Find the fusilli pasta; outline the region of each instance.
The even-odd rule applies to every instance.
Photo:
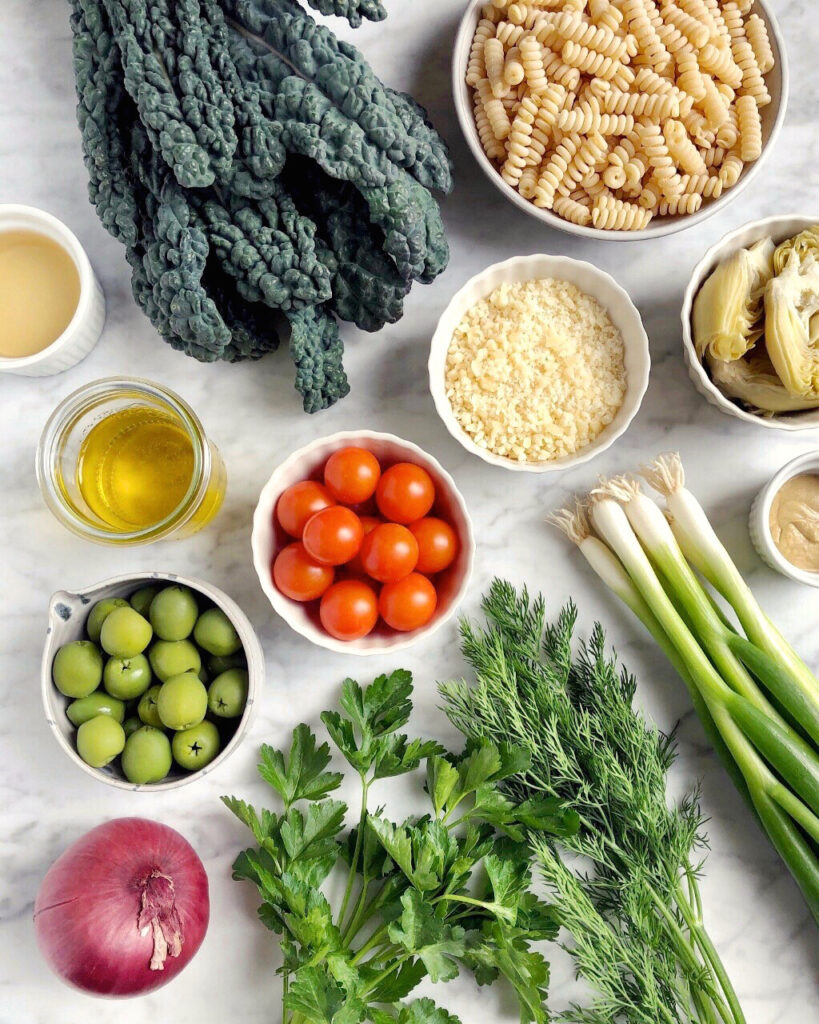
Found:
[[[478,83],[485,75],[484,48],[486,41],[494,35],[495,24],[488,19],[484,18],[479,23],[474,36],[469,58],[466,76],[466,84],[476,88]]]
[[[602,195],[597,197],[591,213],[593,226],[603,230],[623,230],[627,231],[640,230],[647,226],[652,216],[652,210],[610,196]]]
[[[521,61],[524,68],[526,81],[531,92],[535,94],[541,94],[545,92],[548,84],[544,66],[543,55],[540,43],[532,36],[524,36],[520,41],[519,46]]]
[[[773,69],[775,63],[775,59],[768,35],[766,24],[758,14],[754,13],[750,15],[745,24],[745,31],[747,39],[753,50],[760,73],[764,75]]]
[[[639,125],[637,130],[640,138],[641,146],[649,164],[653,170],[653,176],[663,194],[667,197],[672,197],[679,194],[682,190],[682,185],[660,126],[655,124]]]
[[[762,141],[761,122],[759,108],[753,96],[749,95],[743,95],[738,99],[736,104],[740,146],[740,157],[743,162],[751,162],[756,160],[760,157],[762,149]]]
[[[554,212],[570,222],[583,226],[586,226],[591,223],[592,217],[590,208],[582,203],[568,196],[559,196],[555,199],[553,207]]]
[[[685,216],[736,184],[746,163],[759,158],[763,141],[760,108],[771,100],[764,76],[773,68],[775,56],[763,17],[750,13],[753,0],[492,0],[483,7],[467,59],[466,82],[472,88],[475,125],[483,149],[505,181],[525,199],[575,224],[614,230],[633,230],[647,225],[653,216]]]

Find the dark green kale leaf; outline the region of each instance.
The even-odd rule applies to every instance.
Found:
[[[383,86],[355,48],[341,42],[289,0],[70,0],[80,127],[91,198],[106,229],[125,243],[134,296],[161,336],[175,348],[203,361],[253,359],[275,349],[289,322],[289,349],[296,366],[296,384],[308,412],[325,408],[349,391],[335,315],[371,332],[399,318],[412,280],[431,281],[446,265],[448,254],[440,213],[426,188],[450,188],[451,170],[445,146],[412,99]],[[385,14],[378,0],[308,0],[320,12],[338,14],[357,24],[364,16],[378,21]],[[381,776],[410,768],[429,750],[396,739],[382,749]]]
[[[335,315],[367,331],[378,331],[387,323],[397,322],[403,314],[403,301],[412,283],[399,275],[393,262],[384,251],[384,236],[380,228],[370,222],[368,209],[359,192],[350,184],[333,180],[310,161],[291,156],[284,175],[287,186],[299,209],[308,214],[317,225],[317,246],[320,257],[331,275],[333,296],[330,304]]]
[[[318,24],[292,0],[221,0],[227,15],[250,40],[257,52],[267,54],[266,69],[276,86],[294,71],[323,95],[355,126],[363,132],[367,141],[387,154],[391,163],[406,170],[427,188],[449,191],[452,185],[451,162],[445,144],[426,122],[422,108],[401,94],[388,91],[376,76],[363,56],[352,44],[339,41],[327,27]]]
[[[349,393],[349,386],[342,362],[343,346],[336,321],[323,305],[287,312],[287,318],[291,326],[290,354],[296,366],[296,387],[303,398],[304,411],[312,413],[326,408]]]
[[[358,27],[362,23],[362,18],[377,22],[386,18],[387,13],[380,0],[306,0],[310,6],[324,15],[333,15],[344,18],[354,27]]]
[[[235,65],[231,46],[233,33],[229,31],[218,0],[201,0],[202,17],[207,20],[213,65],[222,82],[225,93],[233,108],[237,145],[231,166],[225,179],[220,179],[219,183],[230,187],[237,195],[257,199],[265,198],[273,193],[276,179],[285,166],[286,152],[280,140],[282,125],[266,117],[261,108],[260,92],[256,83],[243,81]]]
[[[284,311],[320,304],[331,297],[330,274],[318,257],[315,244],[315,224],[300,214],[280,181],[274,181],[270,197],[254,202],[237,198],[223,203],[215,193],[192,199],[208,238],[210,250],[228,276],[234,278],[239,295],[248,302],[259,302]]]
[[[140,208],[141,236],[139,242],[127,255],[134,271],[132,283],[135,298],[158,331],[175,348],[180,348],[204,362],[223,357],[232,337],[213,300],[207,293],[202,282],[209,253],[208,241],[183,190],[152,148],[148,134],[138,119],[128,128],[131,179]]]
[[[212,184],[217,175],[227,173],[237,142],[233,126],[233,113],[216,75],[209,71],[205,78],[198,77],[207,58],[200,27],[193,18],[189,0],[176,4],[161,0],[104,0],[121,51],[125,86],[138,108],[141,120],[180,184],[189,187],[202,187]],[[171,15],[178,6],[182,25],[175,24]],[[178,46],[181,30],[188,53]]]
[[[232,362],[248,359],[256,359],[278,348],[280,339],[277,327],[278,317],[269,307],[259,303],[249,302],[238,294],[235,279],[227,276],[213,254],[209,254],[202,280],[205,290],[216,306],[230,334],[230,341],[219,358]]]
[[[107,15],[99,0],[71,0],[72,9],[73,55],[78,97],[77,116],[82,135],[85,166],[89,174],[89,196],[103,225],[110,234],[129,247],[135,245],[138,237],[138,208],[126,176],[127,155],[120,135],[117,114],[126,97],[120,56]]]

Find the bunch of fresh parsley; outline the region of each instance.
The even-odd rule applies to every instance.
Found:
[[[461,756],[448,755],[435,741],[411,740],[401,732],[411,713],[411,673],[399,670],[363,688],[351,679],[344,681],[340,703],[343,713],[327,711],[320,716],[332,740],[362,781],[361,810],[357,827],[345,833],[346,805],[327,796],[340,785],[343,775],[327,770],[331,757],[328,743],[319,745],[307,724],[296,727],[288,754],[263,745],[259,773],[282,798],[282,812],[257,811],[238,798],[223,798],[226,805],[251,829],[257,845],[237,856],[233,877],[253,881],[261,896],[260,919],[282,938],[283,1024],[459,1024],[456,1018],[426,998],[403,1002],[426,975],[434,982],[452,980],[463,966],[473,972],[480,985],[505,977],[518,996],[522,1022],[544,1022],[548,964],[530,944],[555,937],[559,925],[554,910],[530,891],[531,869],[527,830],[567,837],[578,827],[577,816],[556,799],[539,795],[516,803],[501,791],[500,782],[527,769],[530,753],[484,741],[469,744]],[[376,781],[416,771],[424,760],[431,813],[397,824],[367,807],[369,790]],[[338,862],[347,867],[347,882],[340,905],[335,909],[320,888]]]

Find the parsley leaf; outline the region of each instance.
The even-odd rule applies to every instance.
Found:
[[[400,729],[410,720],[412,681],[409,672],[396,671],[364,687],[349,679],[344,682],[338,711],[326,711],[320,716],[334,744],[359,776],[362,802],[357,826],[345,830],[346,804],[327,796],[340,785],[342,775],[330,771],[330,751],[305,724],[294,729],[288,753],[263,746],[259,772],[281,799],[282,811],[257,810],[238,798],[223,798],[227,807],[249,828],[257,845],[236,857],[233,877],[253,882],[263,901],[258,913],[264,926],[281,936],[284,1020],[291,1024],[459,1024],[459,1020],[427,998],[404,1003],[424,977],[440,983],[454,979],[464,965],[485,985],[504,975],[517,993],[522,1021],[546,1022],[544,1002],[548,971],[544,959],[530,949],[531,941],[556,937],[558,923],[554,911],[530,891],[530,828],[564,835],[576,825],[559,800],[535,796],[517,804],[511,791],[500,791],[504,780],[528,767],[530,754],[488,741],[470,743],[459,757],[448,753],[435,740],[409,739]],[[416,771],[425,760],[430,813],[398,824],[367,804],[373,782]],[[348,870],[343,896],[337,905],[321,888],[336,865]]]
[[[389,938],[408,952],[417,955],[426,968],[432,982],[453,980],[458,974],[458,966],[455,958],[463,956],[466,950],[464,928],[450,925],[436,915],[434,910],[417,890],[410,889],[405,892],[401,900],[403,911],[399,920],[391,924],[388,929]]]
[[[282,797],[286,809],[299,800],[320,800],[340,785],[343,777],[340,773],[330,773],[323,771],[330,764],[330,751],[327,742],[316,747],[316,737],[306,724],[295,727],[287,761],[282,752],[267,745],[262,746],[259,773]]]

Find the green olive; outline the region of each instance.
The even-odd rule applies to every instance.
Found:
[[[246,704],[248,692],[248,674],[246,670],[240,669],[229,669],[218,676],[211,684],[208,691],[208,708],[213,715],[222,718],[235,718],[241,716]]]
[[[150,606],[154,598],[161,589],[160,585],[148,585],[137,590],[130,598],[130,605],[143,617],[148,618]]]
[[[207,692],[204,685],[195,673],[189,672],[168,679],[162,686],[157,697],[157,709],[162,723],[165,727],[176,730],[187,729],[201,722],[206,713],[208,704]]]
[[[128,602],[122,598],[106,598],[94,604],[88,616],[86,623],[86,630],[90,639],[96,644],[99,644],[102,625],[108,614],[116,608],[128,606]]]
[[[152,678],[151,670],[148,660],[143,653],[130,658],[110,658],[105,665],[103,676],[103,684],[107,692],[113,696],[125,700],[129,700],[139,697],[149,688]]]
[[[234,654],[240,650],[242,646],[241,641],[231,621],[221,609],[214,607],[204,612],[198,619],[194,629],[194,638],[198,646],[212,655],[226,657]]]
[[[106,715],[114,718],[122,724],[125,716],[125,707],[124,702],[101,691],[97,691],[85,697],[72,701],[66,710],[67,716],[72,723],[78,727],[87,721],[99,715]]]
[[[183,768],[190,771],[195,771],[202,768],[211,762],[218,753],[220,746],[220,738],[218,729],[212,722],[205,720],[190,728],[175,733],[172,740],[172,750],[174,759]]]
[[[126,742],[123,726],[114,718],[108,715],[99,715],[81,724],[77,732],[77,749],[80,756],[86,763],[95,768],[102,768],[122,752]]]
[[[247,668],[247,662],[243,648],[233,654],[226,656],[220,656],[216,655],[208,657],[207,662],[208,668],[213,677],[215,677],[230,669],[237,668]]]
[[[127,605],[123,607],[119,607],[111,611],[102,624],[100,639],[103,648],[110,656],[122,658],[131,658],[141,653],[148,646],[153,633],[150,623],[131,607]]]
[[[191,633],[197,620],[198,610],[196,599],[189,588],[181,586],[168,586],[161,590],[151,603],[149,615],[151,623],[157,636],[162,640],[175,641],[186,639]]]
[[[57,652],[52,667],[53,680],[58,690],[68,697],[79,698],[86,697],[98,687],[102,679],[103,667],[102,653],[92,641],[80,640],[63,645]]]
[[[139,729],[143,724],[142,720],[136,715],[131,715],[123,721],[123,729],[125,733],[126,739]]]
[[[162,781],[167,775],[172,763],[171,744],[166,734],[160,729],[145,725],[138,729],[127,738],[122,755],[122,769],[127,779],[134,784],[144,784]]]
[[[160,685],[154,685],[147,690],[140,699],[138,706],[138,717],[146,724],[160,729],[164,726],[158,714],[157,703],[158,694],[161,688]]]
[[[175,675],[191,672],[198,673],[201,668],[201,656],[194,644],[188,640],[171,641],[161,640],[156,640],[152,645],[149,651],[149,659],[155,675],[163,682]]]

